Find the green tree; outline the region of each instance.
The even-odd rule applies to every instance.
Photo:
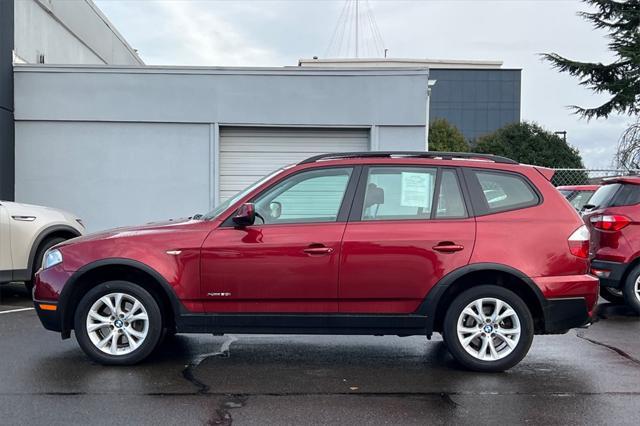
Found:
[[[607,93],[612,96],[608,101],[598,107],[589,107],[571,106],[577,114],[588,119],[601,117],[605,118],[612,113],[639,115],[640,109],[640,0],[582,0],[596,9],[592,12],[579,12],[580,16],[593,23],[596,28],[607,30],[609,40],[608,47],[615,55],[616,60],[609,64],[582,62],[568,59],[556,53],[543,54],[544,58],[552,63],[555,68],[579,78],[580,84],[589,88],[597,93]]]
[[[438,118],[431,122],[429,126],[429,150],[432,151],[457,152],[469,152],[469,145],[465,139],[464,136],[455,126],[444,119]]]
[[[507,157],[522,163],[554,168],[568,168],[583,169],[584,165],[578,150],[566,143],[563,139],[534,123],[523,122],[507,125],[491,134],[479,138],[477,144],[474,148],[474,152],[493,154]],[[557,185],[566,184],[581,184],[586,183],[587,177],[583,171],[569,174],[557,174],[552,182]]]

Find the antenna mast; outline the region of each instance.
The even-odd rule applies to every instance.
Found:
[[[369,0],[345,0],[329,43],[325,52],[325,57],[350,57],[355,53],[355,58],[364,57],[386,57],[387,50],[385,44],[371,7]]]
[[[355,0],[355,57],[358,58],[359,56],[359,4],[359,0]]]

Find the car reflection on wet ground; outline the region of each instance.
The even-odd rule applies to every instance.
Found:
[[[600,305],[601,320],[588,329],[574,330],[565,335],[536,336],[531,352],[520,364],[504,374],[479,374],[459,369],[437,335],[432,342],[420,337],[232,335],[179,335],[168,338],[151,359],[135,367],[103,367],[88,360],[73,339],[62,341],[58,335],[42,329],[27,294],[20,285],[0,286],[0,424],[261,424],[405,424],[478,423],[580,424],[591,423],[637,424],[637,403],[640,397],[640,319],[622,306]]]

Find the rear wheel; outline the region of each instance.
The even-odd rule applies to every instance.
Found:
[[[78,342],[85,353],[96,362],[109,365],[130,365],[142,361],[157,347],[162,335],[162,317],[158,304],[151,294],[138,285],[124,281],[111,281],[99,285],[88,292],[81,300],[77,307],[74,319],[75,334]]]
[[[507,370],[521,361],[527,353],[532,343],[534,331],[531,313],[525,303],[514,293],[504,288],[491,285],[482,285],[468,290],[456,297],[447,311],[444,321],[443,333],[446,344],[453,357],[467,369],[484,372],[497,372]]]
[[[639,314],[640,314],[640,265],[637,265],[628,275],[625,281],[624,289],[623,290],[625,302]]]
[[[608,287],[600,286],[600,296],[609,302],[616,304],[624,304],[625,302],[623,291],[619,289]]]
[[[46,239],[41,243],[35,255],[32,272],[31,280],[24,283],[30,295],[32,295],[33,285],[35,274],[41,267],[43,262],[45,253],[51,248],[67,239],[60,237]]]

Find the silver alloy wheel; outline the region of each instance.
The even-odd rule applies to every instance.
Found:
[[[637,300],[640,302],[640,275],[636,280],[634,284],[634,294]]]
[[[457,334],[459,341],[466,352],[478,360],[487,361],[494,361],[504,358],[513,352],[519,342],[521,334],[521,325],[518,316],[513,308],[505,302],[496,298],[481,298],[469,303],[460,314],[457,324]]]
[[[110,293],[100,298],[91,306],[86,319],[86,330],[91,341],[100,351],[112,355],[126,355],[136,350],[146,339],[149,329],[149,321],[148,314],[143,304],[132,295],[123,293]]]

